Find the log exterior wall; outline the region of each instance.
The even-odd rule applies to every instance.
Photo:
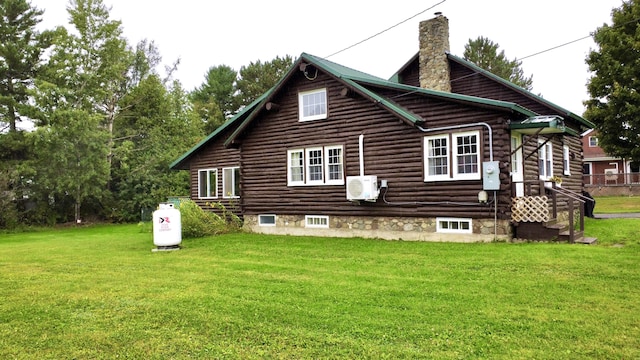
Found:
[[[220,211],[212,207],[207,203],[220,203],[233,212],[238,216],[242,216],[241,205],[242,197],[238,198],[227,198],[223,196],[222,174],[223,168],[234,167],[240,166],[240,153],[238,149],[225,147],[224,142],[226,138],[233,129],[229,128],[206,147],[197,153],[191,158],[189,163],[190,181],[191,185],[190,190],[190,198],[204,209],[219,213]],[[198,172],[205,169],[217,169],[218,173],[217,198],[212,198],[200,199],[198,192]]]
[[[320,71],[311,80],[299,72],[294,72],[270,99],[270,109],[263,109],[236,139],[237,148],[227,148],[223,144],[237,127],[232,126],[196,153],[189,161],[191,180],[191,198],[205,209],[207,202],[220,202],[244,217],[247,228],[263,232],[348,236],[361,236],[443,241],[452,238],[464,241],[474,238],[480,241],[511,237],[512,230],[510,222],[513,185],[511,181],[511,134],[508,125],[514,115],[508,111],[387,88],[376,88],[374,92],[426,120],[422,126],[425,130],[463,124],[477,124],[472,127],[440,132],[424,132],[383,108],[376,102],[358,95],[354,89],[347,89],[344,82]],[[425,181],[424,138],[429,135],[474,131],[480,132],[481,162],[490,160],[489,130],[479,123],[489,124],[493,141],[493,160],[499,162],[500,191],[489,191],[490,204],[479,204],[477,195],[483,188],[482,180]],[[364,166],[366,175],[374,175],[388,184],[375,202],[353,203],[346,199],[346,185],[323,185],[289,186],[287,182],[288,150],[325,146],[343,146],[343,177],[360,175],[359,137],[364,134]],[[538,185],[538,139],[550,138],[553,146],[554,174],[564,178],[563,187],[579,193],[582,186],[582,149],[579,137],[562,134],[523,137],[524,179],[533,183],[532,192],[537,195],[548,191]],[[541,114],[556,114],[553,109],[503,85],[482,76],[470,75],[468,68],[452,63],[452,92],[518,103]],[[299,122],[298,93],[322,88],[327,88],[327,119]],[[469,236],[437,234],[435,230],[437,217],[472,219],[473,234]],[[198,169],[218,168],[218,199],[198,199]],[[239,166],[241,175],[241,195],[239,199],[222,198],[222,168]],[[329,216],[329,229],[304,229],[304,215]],[[277,215],[276,227],[258,227],[258,217],[261,213]],[[563,145],[569,145],[571,154],[571,176],[563,175]],[[404,69],[400,76],[403,81],[418,81],[417,63]],[[579,129],[577,124],[566,124],[572,128]],[[560,212],[567,204],[560,201]]]
[[[552,136],[554,168],[553,174],[563,178],[563,188],[576,192],[582,192],[582,162],[583,154],[581,138],[567,134],[558,134],[556,135],[540,135],[530,140],[523,149],[524,165],[524,181],[535,182],[539,180],[537,141],[538,137],[544,140]],[[577,133],[583,132],[578,124],[571,122],[564,114],[558,113],[558,109],[553,108],[524,94],[486,77],[454,61],[450,61],[452,92],[467,95],[515,103],[542,115],[559,115],[565,118],[565,125]],[[406,66],[399,75],[402,83],[413,86],[419,86],[419,81],[417,77],[419,67],[417,59]],[[563,144],[569,145],[572,156],[570,163],[571,176],[563,175]],[[541,193],[538,185],[533,185],[534,194]],[[523,135],[523,144],[533,136]],[[566,201],[560,204],[562,210],[566,210]]]
[[[424,182],[424,133],[368,100],[358,96],[350,97],[340,95],[344,85],[321,72],[312,82],[301,75],[290,81],[287,87],[272,101],[279,104],[279,112],[263,112],[241,137],[242,201],[245,217],[260,214],[312,215],[427,218],[446,217],[481,219],[494,218],[494,207],[478,204],[478,194],[482,189],[482,180]],[[366,175],[377,175],[379,180],[387,180],[388,188],[375,203],[354,204],[346,199],[345,185],[301,186],[287,186],[287,150],[319,146],[340,145],[344,147],[345,176],[359,175],[358,137],[364,133],[364,166]],[[498,219],[508,220],[510,193],[508,180],[510,149],[509,134],[506,126],[507,114],[421,96],[403,94],[395,99],[402,106],[426,119],[426,129],[468,123],[487,122],[493,127],[494,159],[501,162],[500,177],[503,181],[499,195]],[[298,122],[298,92],[312,90],[326,87],[328,96],[328,119]],[[480,131],[482,142],[482,162],[490,159],[488,129],[480,126],[454,131],[459,132],[474,130]],[[390,98],[401,94],[385,93],[378,88],[378,92]],[[501,235],[506,235],[510,231],[501,226]]]

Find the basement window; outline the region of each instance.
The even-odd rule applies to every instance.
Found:
[[[258,225],[261,226],[275,226],[276,224],[276,215],[274,214],[260,214],[262,215],[258,215]]]
[[[310,228],[329,228],[329,216],[313,215],[306,215],[305,218],[305,227]]]
[[[440,233],[449,233],[468,234],[472,234],[472,219],[464,218],[436,218],[437,226],[436,231]]]

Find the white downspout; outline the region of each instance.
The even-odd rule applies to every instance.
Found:
[[[364,135],[362,134],[360,135],[359,136],[359,160],[360,172],[360,176],[364,176],[365,172],[364,171]]]

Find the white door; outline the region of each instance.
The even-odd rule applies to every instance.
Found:
[[[524,180],[523,169],[523,153],[521,145],[522,145],[522,135],[519,133],[512,133],[511,136],[511,177],[512,181],[515,185],[516,197],[520,197],[524,196],[524,185],[522,181]]]

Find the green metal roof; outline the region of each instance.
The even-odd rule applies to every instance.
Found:
[[[341,81],[347,86],[371,101],[390,111],[409,124],[420,124],[425,121],[421,117],[378,93],[375,88],[391,89],[403,92],[420,94],[425,96],[472,105],[503,110],[529,118],[538,116],[538,114],[515,103],[428,89],[401,84],[396,81],[398,73],[390,80],[380,78],[307,53],[303,53],[276,85],[237,114],[179,158],[169,166],[173,169],[186,169],[185,165],[188,159],[202,147],[217,137],[226,129],[235,125],[235,129],[223,144],[229,147],[263,109],[265,104],[276,94],[293,75],[302,63],[308,63],[314,65],[320,70]],[[587,127],[593,125],[588,121],[557,106],[515,85],[484,70],[469,62],[448,53],[449,58],[482,73],[487,76],[519,91],[524,92],[540,101],[563,111]]]
[[[220,134],[233,125],[238,123],[246,117],[259,104],[268,93],[267,92],[247,106],[234,116],[220,126],[209,135],[172,163],[170,165],[170,169],[181,170],[187,170],[186,161],[199,149],[214,139]]]
[[[577,132],[572,129],[565,126],[564,120],[562,117],[555,115],[549,116],[537,116],[526,119],[520,122],[513,122],[509,124],[509,128],[525,134],[549,134],[568,133],[572,135],[579,136]]]
[[[537,114],[523,107],[513,103],[439,91],[426,89],[397,83],[374,76],[303,52],[296,62],[279,82],[264,98],[262,102],[267,102],[292,75],[302,62],[306,62],[315,66],[319,69],[341,81],[372,101],[378,103],[410,124],[423,123],[423,119],[394,102],[378,94],[367,86],[378,87],[421,94],[433,97],[480,106],[487,106],[517,113],[527,117],[536,116]],[[225,142],[225,146],[230,146],[235,139],[244,131],[261,110],[263,106],[257,106],[242,122]]]
[[[486,70],[469,61],[449,53],[446,54],[448,58],[462,65],[470,68],[477,72],[482,74],[517,91],[535,99],[536,100],[558,110],[562,116],[569,117],[575,120],[586,128],[594,128],[596,125],[580,116],[565,109],[521,87]]]

